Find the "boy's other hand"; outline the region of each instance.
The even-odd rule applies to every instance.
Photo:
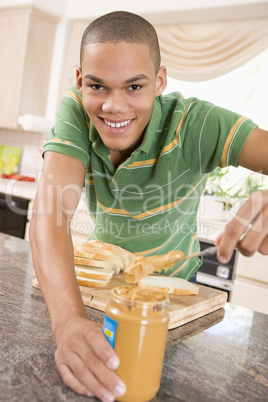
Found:
[[[55,353],[55,360],[57,369],[66,385],[78,393],[89,396],[96,396],[102,401],[107,402],[114,401],[116,397],[122,396],[125,392],[125,385],[113,371],[121,364],[115,352],[109,344],[102,331],[102,327],[98,324],[90,321],[89,319],[79,317],[68,321],[62,328],[57,330],[56,336],[57,349]]]
[[[226,263],[230,260],[235,246],[244,256],[251,256],[257,251],[264,255],[268,255],[268,190],[263,191],[257,191],[251,195],[248,199],[239,209],[237,213],[231,221],[227,224],[223,233],[216,239],[215,244],[219,246],[218,257],[219,262]]]

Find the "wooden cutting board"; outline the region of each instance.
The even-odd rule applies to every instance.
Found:
[[[199,289],[198,295],[181,296],[177,295],[169,295],[170,299],[170,303],[168,310],[170,316],[169,329],[172,329],[194,320],[214,311],[219,309],[224,306],[227,300],[227,293],[223,291],[200,285],[198,285]],[[106,306],[110,298],[111,289],[117,286],[121,286],[126,285],[125,278],[123,274],[114,275],[108,285],[104,288],[92,288],[80,286],[81,294],[83,299],[84,305],[94,308],[98,310],[105,311]],[[36,278],[34,278],[32,284],[34,287],[39,288],[39,286]]]

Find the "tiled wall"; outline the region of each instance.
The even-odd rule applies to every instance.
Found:
[[[38,147],[42,147],[43,141],[48,137],[48,133],[40,133],[30,132],[19,130],[14,130],[10,129],[0,128],[0,144],[3,145],[10,145],[19,146],[30,145]]]
[[[14,130],[10,129],[0,128],[0,145],[7,145],[18,146],[23,148],[20,167],[20,172],[23,174],[31,174],[37,171],[41,170],[43,161],[41,155],[41,150],[44,140],[48,137],[48,133],[42,133],[30,132],[19,130]]]

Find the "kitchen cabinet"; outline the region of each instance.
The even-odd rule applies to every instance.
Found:
[[[13,128],[17,128],[17,124],[18,116],[27,113],[44,116],[46,111],[47,97],[54,40],[56,25],[58,20],[56,17],[30,6],[4,8],[0,10],[0,44],[1,52],[0,65],[1,87],[2,93],[4,97],[0,110],[0,127]]]
[[[231,303],[267,314],[268,314],[268,302],[267,304],[268,296],[268,256],[261,255],[260,253],[256,253],[251,257],[246,257],[239,253],[237,261],[236,271],[233,289],[230,299]]]

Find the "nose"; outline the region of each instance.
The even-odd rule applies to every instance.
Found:
[[[128,110],[128,105],[123,93],[120,91],[115,90],[117,91],[111,91],[106,97],[102,105],[102,108],[103,112],[117,114],[126,113]]]

